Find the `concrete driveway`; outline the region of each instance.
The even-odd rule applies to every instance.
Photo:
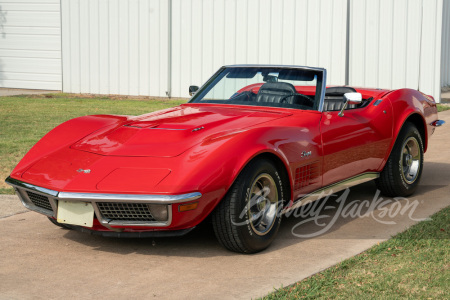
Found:
[[[42,94],[55,93],[59,93],[62,91],[48,90],[40,90],[26,89],[6,88],[0,88],[0,96],[5,96],[24,95]]]
[[[302,216],[290,216],[283,221],[278,237],[270,248],[256,255],[242,255],[229,252],[219,245],[209,224],[205,224],[184,237],[159,239],[122,239],[104,238],[62,229],[51,224],[46,217],[33,212],[26,212],[13,197],[1,197],[0,216],[0,299],[61,298],[106,298],[127,299],[131,298],[196,299],[248,299],[265,295],[275,288],[289,285],[357,254],[403,230],[449,205],[450,187],[450,110],[440,114],[440,118],[446,120],[447,125],[437,130],[429,144],[421,183],[417,192],[410,198],[393,201],[376,197],[376,186],[371,182],[352,188],[349,194],[339,193],[340,198],[334,197],[316,202],[316,209],[323,204],[320,220],[310,211],[304,211]],[[363,205],[376,203],[376,208]]]

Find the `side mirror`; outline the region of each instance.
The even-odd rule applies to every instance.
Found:
[[[343,99],[344,97],[344,104],[341,110],[338,114],[341,117],[345,116],[344,115],[344,111],[350,103],[352,105],[360,104],[362,101],[362,97],[361,93],[345,93]]]
[[[362,101],[362,97],[361,93],[345,93],[344,96],[344,100],[349,104],[360,104]]]
[[[189,95],[192,96],[198,91],[199,87],[194,85],[193,85],[189,87]]]

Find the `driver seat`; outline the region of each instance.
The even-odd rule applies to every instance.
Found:
[[[282,103],[295,104],[295,98],[296,92],[295,88],[292,84],[284,82],[267,82],[261,86],[256,97],[256,102]]]

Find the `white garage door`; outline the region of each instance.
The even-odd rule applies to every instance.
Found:
[[[61,52],[60,0],[0,0],[0,87],[34,89],[62,90]]]

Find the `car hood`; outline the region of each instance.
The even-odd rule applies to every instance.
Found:
[[[178,156],[195,145],[207,139],[218,137],[248,128],[263,123],[291,115],[290,113],[277,112],[255,109],[245,109],[233,107],[223,107],[211,105],[196,106],[184,105],[171,109],[130,118],[128,121],[113,128],[109,128],[97,131],[76,142],[70,148],[106,156],[137,156],[170,157]]]

